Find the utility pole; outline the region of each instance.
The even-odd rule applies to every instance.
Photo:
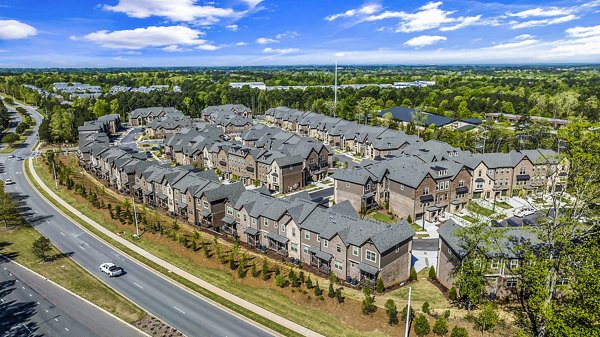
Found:
[[[338,73],[337,59],[335,62],[335,71],[334,90],[334,118],[336,117],[337,101],[337,71]]]
[[[132,201],[134,213],[134,217],[136,229],[136,238],[139,238],[139,229],[137,215],[135,200],[135,198],[136,197],[132,196]]]
[[[53,172],[55,183],[56,190],[58,190],[58,186],[57,177],[55,165],[54,160],[53,163]]]
[[[412,288],[413,287],[409,286],[409,290],[407,308],[406,324],[405,333],[405,337],[409,337],[410,319],[411,309],[410,305],[411,299],[411,294]]]

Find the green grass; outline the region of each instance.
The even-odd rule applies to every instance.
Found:
[[[423,226],[413,222],[412,224],[411,222],[411,226],[416,232],[423,231],[424,231]]]
[[[486,217],[491,217],[494,213],[492,210],[488,209],[477,204],[473,202],[469,202],[467,205],[467,209],[472,212],[479,214]]]
[[[424,302],[427,301],[432,309],[446,309],[450,307],[450,303],[446,299],[441,291],[437,287],[427,280],[429,268],[426,268],[418,273],[418,280],[410,284],[412,289],[411,298],[411,306],[416,310],[420,310]],[[383,302],[389,298],[393,299],[400,309],[402,304],[405,306],[408,300],[408,294],[409,288],[408,286],[404,286],[381,296]]]
[[[0,229],[1,241],[6,242],[7,246],[0,252],[7,255],[15,254],[14,260],[24,266],[36,272],[95,304],[129,323],[133,323],[145,317],[147,313],[100,281],[86,271],[70,258],[62,258],[49,262],[43,263],[31,253],[32,243],[42,235],[32,227],[23,227],[13,230]],[[61,252],[53,246],[53,250],[48,254],[52,256]]]
[[[14,145],[8,145],[0,151],[0,153],[6,154],[7,153],[11,153],[15,150],[17,146],[22,144],[26,141],[27,137],[26,135],[21,135],[19,140],[14,143]],[[28,134],[28,132],[25,132],[25,134]]]
[[[374,213],[368,214],[367,217],[381,222],[390,223],[395,223],[396,221],[390,216],[386,214],[375,212]]]
[[[498,207],[505,209],[509,209],[514,208],[511,205],[505,202],[497,202],[494,204]]]
[[[132,230],[125,230],[122,237],[154,255],[228,292],[308,328],[327,336],[379,336],[386,335],[379,332],[370,332],[360,331],[349,327],[337,317],[326,311],[299,305],[283,294],[273,289],[253,287],[236,281],[232,275],[222,270],[204,267],[187,258],[179,256],[168,247],[141,239],[137,240],[132,239]],[[56,206],[78,223],[122,251],[170,278],[230,309],[263,325],[287,336],[299,336],[299,334],[235,304],[215,294],[180,276],[169,272],[164,268],[150,261],[103,234],[93,227],[72,214],[65,208],[61,206],[42,190],[33,179],[30,179],[39,191]],[[108,223],[104,223],[97,213],[86,204],[77,203],[73,197],[62,188],[54,192],[63,200],[87,216],[113,232],[117,230],[115,226]],[[37,173],[47,186],[52,186],[52,179],[40,163],[36,168]],[[25,165],[27,173],[29,176],[28,165]]]
[[[471,216],[467,215],[461,215],[460,217],[472,223],[477,223],[478,221],[477,219]]]

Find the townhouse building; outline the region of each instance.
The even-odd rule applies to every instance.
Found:
[[[183,116],[182,112],[173,107],[148,107],[146,108],[138,108],[130,112],[128,116],[129,124],[132,126],[144,126],[152,122],[157,119],[161,118],[168,114],[175,116]]]

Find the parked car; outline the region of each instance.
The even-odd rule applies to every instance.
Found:
[[[153,151],[158,151],[159,149],[159,148],[155,146],[151,148]]]
[[[100,265],[100,271],[104,272],[105,273],[111,277],[115,277],[123,274],[123,269],[119,267],[112,263],[104,263]]]
[[[17,159],[17,161],[23,161],[23,158],[19,156],[15,159]]]
[[[153,156],[151,152],[147,151],[146,153],[146,157],[148,158],[152,158]]]
[[[8,158],[15,158],[15,156],[11,154],[11,155],[8,156]]]
[[[5,185],[10,185],[15,183],[10,179],[5,179],[4,182]]]

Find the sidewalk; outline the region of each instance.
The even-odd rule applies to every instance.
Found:
[[[306,336],[322,336],[322,335],[280,316],[225,291],[183,270],[149,253],[143,249],[117,235],[86,216],[64,201],[49,188],[43,182],[33,167],[33,163],[30,159],[28,165],[34,179],[43,189],[47,193],[56,201],[68,210],[87,223],[92,226],[105,235],[130,249],[136,253],[168,270],[172,273],[176,274],[235,304],[253,312],[282,326]],[[191,291],[190,292],[223,309],[229,311],[247,321],[251,320],[218,304]],[[150,268],[132,258],[132,260],[149,269]],[[173,283],[185,289],[184,287],[174,281],[169,280]],[[156,273],[168,279],[168,278],[157,272]]]

